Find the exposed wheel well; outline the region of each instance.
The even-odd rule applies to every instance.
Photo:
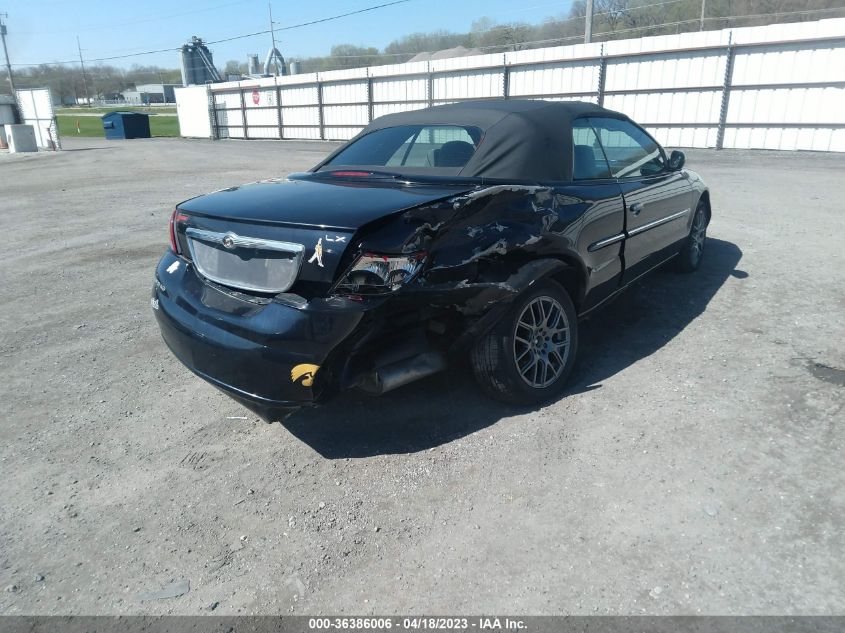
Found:
[[[585,280],[583,272],[579,263],[565,259],[563,259],[567,267],[548,276],[561,285],[568,293],[577,311],[580,309],[584,299],[585,287]]]
[[[515,255],[499,262],[497,267],[487,271],[483,278],[487,280],[502,280],[503,276],[520,292],[527,289],[535,282],[541,279],[552,279],[566,290],[576,309],[580,309],[583,304],[586,290],[587,274],[583,265],[575,256],[563,254],[559,255],[526,257],[525,254]]]

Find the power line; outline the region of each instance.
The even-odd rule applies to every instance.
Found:
[[[356,55],[324,55],[306,59],[345,58],[357,58],[362,59],[374,57],[397,57],[412,56],[423,53],[432,53],[438,51],[415,51],[417,52],[393,53],[376,53]],[[623,12],[628,12],[683,2],[688,0],[666,0],[660,2],[626,8],[622,11],[613,11],[595,12],[594,16],[608,15]],[[506,24],[472,31],[468,34],[475,34],[488,33],[501,30],[510,30],[516,28],[511,24]],[[556,41],[566,41],[576,39],[583,39],[583,34],[569,37],[521,42],[516,43],[520,45]],[[584,15],[570,18],[554,19],[553,23],[565,23],[584,20]],[[485,50],[504,47],[504,43],[479,47],[472,47],[478,50]]]
[[[395,5],[412,1],[410,0],[394,0],[394,1],[350,12],[279,28],[273,28],[272,31],[285,31],[312,25]],[[88,59],[88,63],[110,61],[167,52],[173,52],[181,50],[181,46],[176,48],[166,48],[112,56]],[[209,45],[227,42],[271,33],[271,28],[252,33],[204,42]],[[21,67],[25,66],[56,65],[78,64],[78,60],[68,60],[64,61],[12,64],[16,66]]]
[[[751,19],[774,17],[783,17],[791,15],[821,13],[835,11],[845,11],[845,7],[833,7],[828,8],[803,10],[784,12],[722,16],[705,17],[704,21],[721,21]],[[614,30],[598,33],[595,35],[604,35],[631,32],[640,30],[662,28],[660,27],[677,26],[692,23],[696,23],[700,22],[700,18],[694,18],[680,21]]]
[[[790,15],[815,13],[820,12],[841,11],[845,11],[845,7],[829,8],[773,13],[704,17],[705,21],[722,20],[734,20],[763,18],[772,16],[777,17],[782,17]],[[595,33],[596,36],[607,35],[630,32],[674,26],[700,22],[700,18],[693,18],[693,19],[657,24],[606,31]],[[546,43],[576,39],[582,39],[581,35],[570,37],[549,39],[521,43],[524,44],[531,44]]]
[[[269,29],[241,35],[205,42],[208,44],[218,44],[261,35],[265,35],[272,32],[285,31],[330,21],[378,9],[408,2],[412,0],[395,0],[395,1],[358,10],[325,18],[310,21],[284,27]],[[273,24],[280,24],[278,21]]]
[[[778,17],[782,17],[800,14],[807,14],[837,11],[845,11],[845,6],[841,7],[835,7],[815,9],[802,10],[783,12],[777,12],[757,14],[749,14],[738,16],[721,16],[705,17],[704,20],[719,20],[742,19],[755,18]]]
[[[610,11],[596,12],[592,15],[598,16],[622,13],[683,2],[688,0],[666,0],[666,1],[630,7],[620,11]],[[436,51],[420,51],[408,53],[381,53],[358,55],[332,55],[316,56],[315,58],[355,57],[360,58],[379,56],[386,56],[399,57],[408,55],[412,56],[421,53],[438,52]],[[511,30],[519,27],[512,24],[504,24],[484,29],[470,31],[469,34],[473,34],[488,33],[501,30]],[[553,19],[554,24],[582,21],[586,18],[582,15],[569,18]],[[486,50],[492,48],[498,48],[505,45],[498,44],[482,47],[473,47],[482,50]],[[559,40],[580,39],[584,36],[579,35],[565,38],[558,38]],[[532,42],[517,42],[519,44],[534,43]],[[535,7],[528,7],[525,9],[530,9]],[[541,40],[544,41],[553,41],[551,40]]]
[[[840,11],[845,11],[845,6],[836,8],[816,9],[779,13],[763,14],[753,14],[737,16],[723,16],[705,17],[705,20],[732,20],[757,18],[771,16],[780,16],[792,14],[801,14],[817,12]],[[378,57],[411,57],[418,54],[438,52],[439,51],[420,51],[400,53],[376,53],[356,55],[330,55],[316,56],[310,59],[340,58],[363,59]],[[700,18],[635,27],[598,32],[593,35],[598,36],[683,25],[694,22],[698,22]],[[583,39],[583,34],[538,40],[529,40],[517,43],[518,45],[547,44]],[[623,11],[628,11],[649,8],[682,2],[687,0],[665,0],[667,1],[631,7]],[[492,28],[475,31],[475,33],[485,33],[500,30],[513,28],[513,25],[500,25]],[[473,48],[482,51],[502,48],[510,44],[492,44]],[[555,22],[567,22],[584,20],[584,16],[576,16],[578,17],[555,20]],[[593,15],[608,15],[619,11],[604,11]]]
[[[394,53],[377,53],[357,55],[330,55],[316,56],[312,59],[335,58],[359,58],[382,57],[395,57],[412,56],[423,53],[432,53],[438,51],[416,51],[418,52]],[[665,0],[665,1],[630,7],[617,11],[594,12],[593,16],[599,16],[623,13],[684,2],[688,0]],[[518,42],[519,45],[575,40],[584,38],[582,34],[558,38]],[[488,33],[501,30],[510,30],[516,28],[511,24],[505,24],[469,32],[472,34]],[[583,21],[586,17],[582,15],[569,18],[555,19],[554,23],[563,23]],[[657,28],[663,26],[675,26],[679,22],[651,25],[626,30],[639,30],[649,28]],[[501,48],[506,44],[495,44],[481,47],[473,47],[478,50],[485,50]],[[623,31],[605,31],[594,34],[599,35]],[[706,18],[709,19],[731,19],[728,17],[722,18]]]
[[[633,11],[682,2],[686,2],[688,0],[665,0],[667,1],[629,7],[619,10],[612,11],[594,12],[593,15],[596,16],[627,13]],[[483,33],[514,28],[513,25],[506,24],[500,25],[486,29],[475,31],[472,33]],[[575,16],[575,17],[556,19],[553,20],[554,23],[564,23],[578,21],[584,21],[585,15]]]
[[[153,54],[165,52],[172,52],[181,50],[181,47],[177,48],[168,48],[146,51],[114,56],[88,59],[88,63],[97,62],[109,61]],[[68,60],[66,61],[43,62],[35,63],[19,63],[13,65],[15,66],[30,66],[53,65],[58,65],[79,64],[79,60]]]
[[[395,0],[395,1],[358,10],[353,11],[335,16],[315,20],[292,26],[284,27],[275,30],[281,31],[325,22],[341,18],[359,14],[371,11],[377,9],[404,3],[411,1],[409,0]],[[275,24],[281,24],[283,23],[277,22]]]

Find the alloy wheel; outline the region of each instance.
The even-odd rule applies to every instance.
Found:
[[[525,383],[534,388],[544,388],[554,383],[563,373],[570,351],[570,325],[564,309],[556,299],[548,296],[539,296],[530,301],[523,309],[517,320],[513,337],[514,343],[513,348],[514,358],[518,372]]]
[[[692,261],[696,263],[701,259],[703,252],[706,235],[706,220],[705,213],[700,209],[695,216],[691,233],[691,249]]]

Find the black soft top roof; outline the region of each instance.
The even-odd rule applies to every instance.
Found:
[[[601,107],[591,103],[574,101],[502,100],[469,101],[386,115],[374,120],[358,136],[364,135],[375,130],[405,125],[449,125],[474,126],[482,129],[483,137],[475,153],[457,175],[461,176],[511,180],[570,180],[572,172],[571,126],[574,119],[590,116],[598,116],[627,119],[625,115]]]

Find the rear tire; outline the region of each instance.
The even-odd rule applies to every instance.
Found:
[[[692,223],[690,232],[684,243],[676,259],[676,267],[680,272],[689,273],[696,271],[699,267],[703,257],[706,240],[706,232],[708,221],[706,203],[702,200],[698,205]]]
[[[492,398],[512,404],[533,404],[545,401],[559,393],[567,382],[576,357],[578,340],[578,328],[576,311],[568,294],[560,285],[546,279],[517,299],[505,315],[473,348],[471,358],[474,374],[483,391]]]

